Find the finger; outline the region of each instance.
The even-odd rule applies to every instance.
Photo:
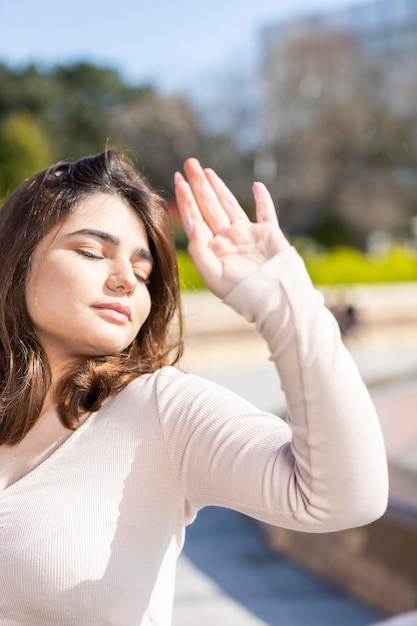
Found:
[[[176,172],[174,176],[175,188],[175,195],[181,219],[184,229],[187,235],[190,236],[192,228],[193,222],[202,221],[201,214],[197,205],[193,194],[188,184],[180,172]]]
[[[264,184],[256,181],[253,185],[253,190],[256,206],[257,223],[267,223],[273,227],[274,235],[278,251],[282,251],[290,247],[290,243],[280,228],[276,211],[273,201],[268,190]]]
[[[176,198],[182,223],[188,238],[191,245],[201,246],[206,245],[213,237],[213,233],[202,218],[201,213],[196,203],[194,196],[188,183],[184,178],[181,173],[176,172],[174,176]]]
[[[232,223],[238,220],[249,222],[249,218],[242,208],[233,194],[221,178],[216,173],[212,168],[205,168],[204,171],[205,175],[215,192],[218,199],[230,221]]]
[[[255,201],[257,222],[260,223],[265,222],[278,224],[278,220],[276,210],[273,201],[269,192],[265,185],[259,182],[255,182],[253,185],[253,192]]]
[[[198,247],[207,246],[209,242],[213,237],[213,233],[210,230],[207,225],[202,219],[192,193],[187,182],[184,179],[181,174],[177,172],[174,176],[176,197],[182,223],[185,231],[189,240],[189,245]]]
[[[205,221],[214,234],[218,232],[225,227],[230,226],[230,221],[215,192],[198,160],[194,158],[190,158],[184,163],[184,167],[191,190],[201,215],[201,219]]]

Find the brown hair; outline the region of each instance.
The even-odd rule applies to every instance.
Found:
[[[87,412],[98,410],[107,396],[121,389],[137,376],[177,362],[182,352],[182,325],[179,284],[174,240],[163,201],[117,150],[113,148],[94,156],[89,156],[73,162],[60,162],[39,173],[20,185],[0,209],[0,248],[2,255],[0,266],[0,443],[17,444],[34,425],[40,414],[50,383],[50,372],[46,356],[38,342],[34,328],[27,311],[25,295],[26,278],[32,254],[38,242],[56,225],[64,221],[83,199],[95,193],[106,193],[122,197],[136,213],[144,224],[154,262],[149,289],[152,303],[150,314],[132,344],[121,353],[113,356],[84,359],[71,369],[60,382],[55,392],[55,401],[61,421],[68,428],[76,428],[81,416]],[[174,319],[177,327],[175,337],[170,330]]]

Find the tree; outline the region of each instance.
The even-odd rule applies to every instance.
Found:
[[[140,168],[155,187],[164,193],[173,194],[173,173],[177,170],[181,170],[185,159],[191,156],[197,157],[205,164],[216,167],[226,179],[230,178],[231,164],[238,168],[240,152],[233,137],[225,133],[208,131],[197,111],[186,98],[179,96],[163,97],[150,90],[148,93],[131,104],[118,111],[111,121],[111,133],[126,147],[131,150]]]
[[[48,139],[51,146],[53,160],[76,158],[103,150],[106,144],[112,141],[110,130],[110,119],[120,109],[149,91],[149,86],[134,87],[126,84],[117,71],[106,67],[99,67],[82,62],[71,65],[56,67],[47,71],[41,71],[31,64],[18,72],[0,64],[0,120],[7,118],[12,113],[25,111],[30,113]]]
[[[11,115],[0,123],[0,196],[3,197],[10,193],[13,189],[25,179],[46,167],[50,164],[51,152],[48,142],[31,113],[27,112],[20,112]]]
[[[266,108],[263,123],[263,140],[257,158],[258,173],[266,179],[279,202],[283,223],[291,233],[307,233],[327,244],[348,242],[363,246],[369,233],[377,228],[399,233],[406,231],[413,208],[410,192],[403,183],[401,173],[406,169],[417,171],[416,117],[400,109],[392,95],[392,74],[388,63],[363,53],[349,37],[340,33],[302,31],[277,41],[269,50],[264,67]]]

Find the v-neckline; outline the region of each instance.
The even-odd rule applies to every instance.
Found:
[[[97,414],[97,412],[92,412],[79,427],[45,458],[38,464],[22,476],[10,484],[0,491],[0,500],[4,494],[5,495],[13,491],[31,480],[35,476],[47,468],[58,457],[80,437],[92,422]]]

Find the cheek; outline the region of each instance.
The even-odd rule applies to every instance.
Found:
[[[133,334],[132,341],[136,337],[139,332],[148,318],[150,314],[151,310],[151,296],[148,290],[145,287],[143,291],[140,289],[138,294],[135,297],[134,312],[135,327],[132,327]]]
[[[49,294],[49,290],[45,288],[43,284],[31,279],[26,286],[26,306],[29,316],[35,327],[39,327],[43,326],[46,320],[57,315],[55,304],[58,301],[62,301],[61,294],[57,293],[56,298],[51,298]],[[52,289],[52,285],[49,282],[48,284]]]
[[[71,301],[74,301],[73,283],[65,270],[59,262],[48,261],[40,264],[36,268],[28,274],[25,291],[26,299],[26,304],[29,315],[35,324],[40,321],[46,316],[58,315],[60,311],[65,311],[68,307]]]
[[[145,289],[138,295],[138,301],[137,305],[138,317],[140,321],[141,325],[142,325],[149,315],[151,310],[151,296],[147,288],[143,288]]]
[[[38,280],[36,273],[30,272],[26,280],[25,293],[26,307],[30,318],[36,325],[39,310],[43,309],[42,308],[42,304],[43,296],[39,290],[37,286]]]

